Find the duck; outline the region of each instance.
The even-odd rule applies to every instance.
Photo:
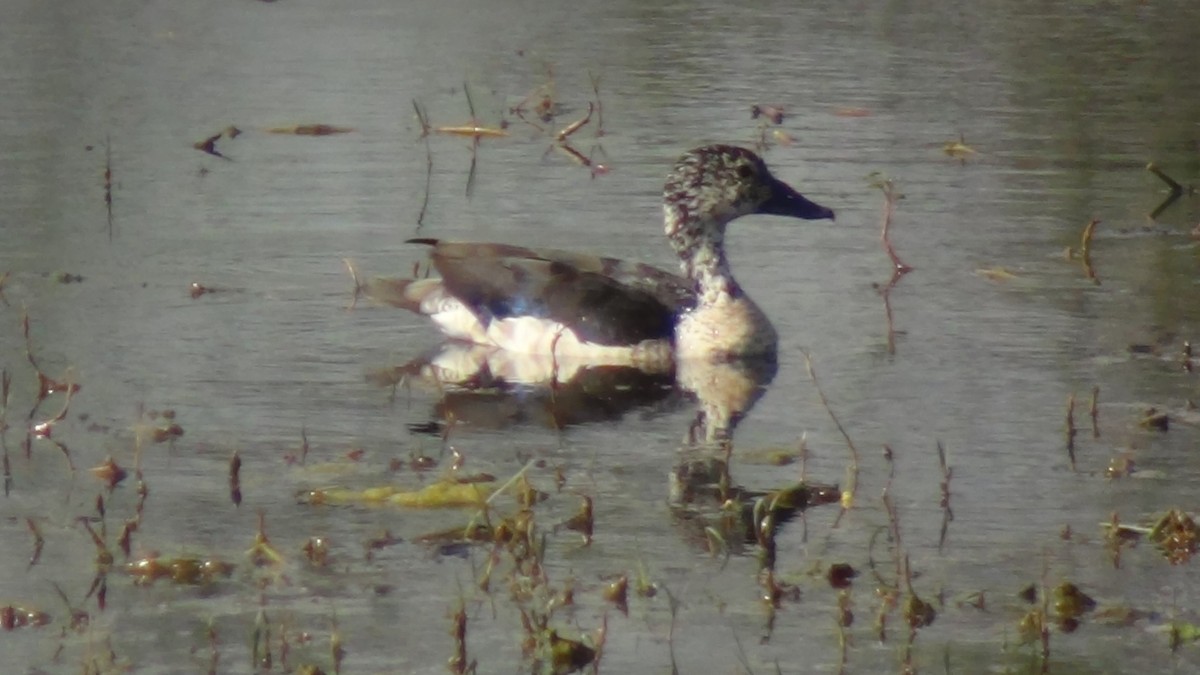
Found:
[[[695,148],[681,155],[665,179],[662,204],[664,233],[680,263],[680,274],[672,273],[647,264],[556,249],[530,248],[500,243],[463,242],[424,238],[409,239],[408,243],[428,246],[431,266],[441,276],[421,278],[377,278],[356,287],[380,302],[428,316],[448,338],[522,356],[653,369],[691,360],[717,361],[775,356],[779,336],[768,317],[736,281],[724,246],[727,224],[745,215],[762,214],[808,220],[835,219],[834,210],[812,201],[773,175],[760,155],[740,146],[717,144]]]

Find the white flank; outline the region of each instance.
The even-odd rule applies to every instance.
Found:
[[[648,340],[635,345],[603,345],[579,339],[575,332],[559,322],[533,317],[513,317],[489,321],[487,325],[473,312],[440,284],[440,280],[430,279],[413,283],[406,293],[419,300],[421,313],[428,315],[447,336],[476,344],[494,347],[515,354],[553,357],[591,364],[634,365],[652,365],[670,361],[670,342],[666,340]]]

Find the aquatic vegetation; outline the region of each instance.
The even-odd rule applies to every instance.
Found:
[[[1004,282],[1013,280],[1018,278],[1019,275],[1004,267],[992,267],[988,268],[980,268],[975,270],[976,275],[992,281]]]
[[[129,473],[122,468],[109,456],[104,463],[89,470],[91,474],[103,483],[107,487],[110,492],[126,478]]]
[[[207,154],[224,159],[229,160],[230,158],[226,156],[216,149],[216,142],[222,138],[223,132],[217,133],[193,144],[193,148],[201,151]]]
[[[1164,212],[1184,195],[1193,196],[1200,193],[1196,185],[1183,185],[1158,167],[1156,163],[1152,162],[1146,165],[1146,170],[1158,177],[1168,188],[1168,195],[1147,215],[1151,221],[1155,220]]]
[[[1172,565],[1188,562],[1196,552],[1200,535],[1200,530],[1191,516],[1177,509],[1172,509],[1159,518],[1150,529],[1147,535],[1148,539],[1155,544]]]
[[[235,566],[231,564],[217,559],[184,557],[176,558],[162,558],[152,556],[127,562],[122,570],[134,579],[136,584],[149,585],[159,580],[168,580],[175,584],[184,585],[210,584],[220,578],[228,578],[233,573]]]
[[[964,161],[968,157],[977,154],[976,150],[965,143],[965,138],[961,133],[957,140],[945,142],[942,147],[943,152],[950,157]]]
[[[45,626],[51,623],[52,617],[47,613],[37,609],[10,604],[0,606],[0,628],[7,632],[28,627],[36,628]]]
[[[1170,427],[1170,416],[1167,412],[1161,411],[1154,407],[1150,407],[1145,410],[1138,421],[1138,425],[1145,429],[1156,430],[1162,432],[1167,432]]]
[[[475,480],[445,479],[416,490],[406,491],[393,486],[384,486],[359,490],[337,488],[317,489],[304,491],[298,497],[301,502],[313,505],[347,505],[352,504],[385,505],[415,508],[452,508],[477,507],[485,504],[494,491],[493,487],[486,484],[495,480],[491,476],[482,476]]]

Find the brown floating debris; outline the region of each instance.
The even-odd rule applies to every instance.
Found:
[[[555,630],[549,630],[547,635],[550,654],[549,665],[549,671],[557,675],[563,675],[581,670],[590,664],[596,659],[597,651],[583,642],[562,637]]]
[[[296,125],[280,127],[276,127],[265,129],[269,133],[314,136],[321,136],[346,133],[350,133],[355,131],[353,128],[336,126],[327,124],[305,124],[301,125]]]
[[[955,141],[949,141],[943,144],[943,152],[950,157],[963,161],[970,156],[976,154],[976,150],[965,144],[965,138],[961,133],[959,139]]]
[[[612,603],[619,611],[628,616],[628,588],[629,582],[628,575],[623,574],[604,588],[603,596],[606,601]]]
[[[1136,463],[1132,457],[1125,452],[1111,460],[1105,472],[1106,477],[1110,479],[1119,479],[1133,474],[1136,470]]]
[[[588,110],[585,116],[573,122],[555,134],[556,141],[564,141],[583,127],[589,123],[593,114],[595,107],[593,103],[589,102],[588,106]]]
[[[308,539],[302,549],[308,562],[313,566],[319,568],[323,568],[327,566],[329,557],[329,546],[328,542],[325,538],[313,536]]]
[[[216,149],[216,142],[222,138],[223,134],[221,131],[216,134],[208,137],[202,141],[198,141],[193,144],[193,148],[219,158],[229,160],[229,158]]]
[[[106,485],[110,491],[113,489],[127,477],[127,472],[114,461],[110,455],[104,463],[90,469],[91,474]]]
[[[1071,470],[1076,471],[1075,439],[1078,432],[1074,421],[1075,399],[1074,392],[1068,396],[1065,420],[1065,428],[1066,446]]]
[[[45,542],[44,538],[37,523],[31,517],[26,517],[26,523],[30,532],[34,537],[34,543],[33,552],[31,555],[28,566],[30,568],[37,564],[40,559]]]
[[[152,556],[129,562],[124,567],[124,572],[134,578],[138,585],[148,585],[164,578],[178,585],[199,585],[211,583],[219,578],[227,578],[233,573],[234,565],[215,559],[206,559],[185,557],[164,559]]]
[[[603,148],[598,145],[593,148],[590,156],[584,154],[566,142],[560,142],[551,147],[563,153],[575,163],[582,167],[589,169],[593,178],[608,174],[610,170],[609,165],[595,159],[595,155],[605,155]]]
[[[877,171],[869,176],[871,186],[879,188],[885,198],[883,220],[881,230],[881,241],[896,273],[901,276],[915,269],[901,260],[895,250],[890,239],[890,231],[898,201],[904,199],[904,195],[897,191],[893,181]]]
[[[1078,626],[1083,615],[1094,610],[1096,606],[1095,600],[1078,588],[1074,583],[1064,582],[1054,589],[1055,602],[1054,607],[1059,628],[1066,633],[1073,632]]]
[[[992,281],[1003,282],[1012,280],[1018,278],[1016,274],[1004,267],[994,267],[990,268],[981,268],[975,270],[975,274]]]
[[[283,563],[284,558],[271,543],[265,532],[265,513],[259,510],[258,517],[258,529],[256,533],[255,541],[251,548],[247,550],[246,555],[254,566],[259,567],[269,566],[274,567]]]
[[[468,619],[464,601],[460,598],[457,609],[452,616],[453,624],[450,634],[454,639],[454,652],[447,664],[450,671],[456,675],[465,675],[476,671],[476,661],[469,659],[466,645]]]
[[[1148,539],[1156,545],[1171,564],[1175,565],[1187,562],[1196,553],[1200,530],[1191,516],[1179,509],[1172,509],[1162,516],[1150,529]]]
[[[0,628],[7,632],[26,627],[41,627],[51,623],[50,615],[39,610],[15,605],[0,606]]]
[[[242,494],[240,484],[240,470],[242,463],[239,452],[235,450],[230,460],[229,471],[230,492],[231,500],[236,506],[240,506],[242,499]]]
[[[827,577],[832,588],[841,589],[850,587],[854,578],[858,576],[858,572],[850,565],[845,563],[835,563],[830,566]]]
[[[480,138],[489,137],[505,137],[509,135],[507,131],[500,128],[486,127],[475,124],[469,124],[465,125],[443,126],[434,127],[432,130],[437,133],[452,135]]]
[[[581,533],[583,537],[585,546],[590,545],[592,541],[594,530],[593,499],[583,494],[579,512],[563,523],[563,527]]]
[[[904,616],[909,625],[914,629],[926,627],[932,624],[936,620],[937,613],[934,607],[929,603],[923,600],[910,590],[903,611]]]
[[[1161,170],[1154,162],[1147,164],[1146,170],[1152,173],[1167,185],[1172,195],[1177,196],[1183,193],[1184,189],[1182,185],[1176,181],[1170,176]]]
[[[595,97],[595,102],[597,117],[597,125],[595,134],[597,138],[605,134],[603,119],[603,110],[599,92],[600,76],[594,74],[589,71],[589,78]]]
[[[939,550],[943,549],[947,536],[949,523],[954,520],[954,514],[950,505],[951,497],[950,485],[953,475],[953,468],[948,465],[945,448],[939,440],[936,445],[942,478],[940,485],[941,497],[939,504],[943,511],[943,519],[940,532],[939,543]]]
[[[1100,285],[1101,281],[1096,273],[1091,260],[1091,242],[1093,238],[1096,226],[1101,222],[1099,219],[1091,219],[1081,233],[1081,242],[1078,255],[1084,270],[1086,277],[1096,285]],[[1068,248],[1067,251],[1068,257],[1074,257],[1075,252]]]
[[[106,208],[108,232],[108,239],[112,240],[114,219],[113,221],[112,174],[111,141],[106,133],[105,154],[104,189],[104,199]]]
[[[841,107],[834,110],[834,115],[840,117],[849,117],[853,118],[860,117],[867,117],[871,115],[870,109],[859,107]]]
[[[1164,432],[1169,431],[1170,421],[1170,417],[1166,412],[1162,412],[1153,407],[1149,407],[1143,414],[1139,421],[1139,426],[1146,429],[1152,429]]]
[[[759,104],[751,105],[751,118],[756,119],[763,118],[776,125],[782,124],[786,115],[786,109],[782,106]]]
[[[216,289],[208,287],[198,282],[192,282],[189,287],[189,294],[192,299],[196,299],[206,294],[212,293],[216,291]]]
[[[1154,220],[1173,204],[1180,199],[1185,192],[1190,195],[1196,194],[1197,189],[1196,185],[1183,186],[1160,169],[1152,162],[1147,165],[1146,169],[1152,173],[1165,183],[1169,189],[1168,196],[1149,213],[1149,219]],[[1200,232],[1200,224],[1193,232],[1193,236]]]
[[[134,518],[126,521],[118,538],[118,546],[122,551],[126,559],[130,557],[132,546],[132,534],[139,528],[138,519]]]

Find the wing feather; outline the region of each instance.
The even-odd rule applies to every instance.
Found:
[[[448,291],[482,316],[497,318],[525,315],[550,319],[572,328],[581,339],[603,345],[633,344],[650,339],[671,339],[679,314],[695,305],[695,294],[687,280],[647,265],[553,249],[535,249],[495,243],[445,242],[429,238],[409,241],[433,246],[430,256]]]

